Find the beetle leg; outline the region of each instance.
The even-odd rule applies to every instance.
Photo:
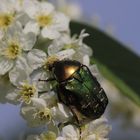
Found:
[[[81,124],[82,119],[81,115],[74,106],[71,105],[69,106],[72,113],[76,120],[77,121],[80,133],[80,140],[81,140],[81,133],[82,135]]]
[[[57,94],[59,102],[63,102],[62,103],[64,102],[62,101],[60,92],[57,87]]]
[[[72,111],[72,113],[74,116],[78,124],[80,124],[80,118],[79,118],[77,110],[74,106],[71,105],[69,106],[71,111]]]

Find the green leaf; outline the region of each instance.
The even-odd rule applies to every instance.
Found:
[[[104,76],[105,77],[114,83],[119,90],[120,88],[121,93],[122,93],[128,97],[138,105],[140,106],[140,57],[133,52],[126,46],[121,43],[112,37],[111,37],[100,30],[94,27],[80,23],[72,21],[71,24],[71,29],[72,35],[75,34],[79,34],[83,28],[87,30],[85,31],[91,35],[83,41],[93,49],[94,57],[91,59],[96,62],[99,68],[99,69]]]

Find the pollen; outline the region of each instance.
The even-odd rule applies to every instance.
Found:
[[[14,18],[13,14],[5,13],[1,13],[0,16],[0,28],[7,28],[10,24],[11,26],[11,22],[12,23]]]
[[[29,104],[31,101],[31,97],[33,97],[35,95],[36,89],[34,85],[30,85],[26,83],[25,84],[21,86],[21,89],[19,93],[21,95],[21,99],[26,103]]]
[[[52,16],[50,15],[42,15],[44,14],[37,16],[37,21],[41,28],[42,27],[49,26],[52,22]]]
[[[55,62],[59,60],[57,56],[53,55],[55,56],[52,56],[48,57],[44,63],[44,68],[45,70],[49,70],[49,69],[54,63]]]
[[[42,110],[37,113],[38,116],[41,121],[45,121],[49,120],[50,122],[51,118],[51,113],[49,108],[46,108]]]
[[[19,43],[17,42],[11,41],[13,42],[8,43],[8,47],[4,49],[4,53],[5,57],[7,57],[9,59],[15,59],[20,55],[22,50],[21,49]]]

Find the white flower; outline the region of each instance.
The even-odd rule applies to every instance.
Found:
[[[0,7],[0,28],[1,32],[2,30],[7,28],[7,27],[11,25],[15,18],[14,12],[16,11],[12,8],[14,7],[10,5],[12,5],[12,2],[8,0],[4,0],[6,1],[1,2]]]
[[[12,26],[9,28],[5,37],[0,43],[0,75],[3,75],[10,71],[16,64],[17,62],[20,66],[21,62],[20,59],[24,59],[21,57],[26,57],[24,53],[30,50],[31,50],[35,43],[36,39],[35,35],[31,33],[27,34],[24,34],[21,27],[20,23],[16,23],[16,24]],[[24,66],[23,68],[25,68]]]
[[[4,12],[5,10],[5,12],[8,11],[8,12],[13,10],[14,11],[15,11],[21,7],[22,1],[25,1],[23,0],[5,0],[1,3],[0,10]]]
[[[23,103],[30,104],[32,99],[33,98],[37,98],[38,96],[38,90],[35,82],[30,80],[28,73],[22,69],[18,68],[18,71],[19,73],[13,73],[18,75],[16,77],[15,75],[15,80],[14,78],[11,80],[15,81],[12,83],[14,83],[16,87],[14,88],[10,91],[8,93],[6,96],[6,97],[9,102],[16,103],[25,102]],[[19,77],[19,74],[21,74],[22,73],[22,77],[21,75]]]
[[[74,2],[70,2],[65,0],[58,0],[53,3],[55,3],[58,10],[61,11],[67,15],[72,19],[78,20],[79,19],[82,17],[82,10],[79,4],[73,1]]]
[[[66,32],[69,31],[69,20],[64,14],[57,12],[56,13],[52,4],[47,2],[38,2],[34,1],[36,2],[31,2],[25,7],[25,11],[29,16],[32,20],[26,24],[24,32],[25,31],[26,33],[31,32],[33,32],[37,34],[39,34],[40,30],[41,27],[41,35],[45,38],[53,39],[58,38],[61,34],[59,33],[66,31]]]
[[[12,25],[16,23],[14,22],[17,22],[21,15],[22,14],[17,11],[18,10],[20,11],[21,10],[20,1],[21,0],[3,0],[5,1],[1,2],[0,7],[0,39],[2,39],[6,33],[8,28],[11,26],[14,26]]]
[[[30,99],[33,101],[31,103],[27,105],[28,104],[23,104],[21,108],[21,114],[23,117],[27,122],[29,126],[34,127],[47,124],[51,122],[52,121],[52,117],[51,108],[56,105],[57,101],[57,99],[54,93],[55,92],[46,92],[48,93],[44,93],[43,95],[38,98],[34,98]],[[43,99],[44,98],[46,99]]]
[[[91,122],[85,126],[81,127],[81,135],[80,137],[80,132],[79,128],[75,126],[70,124],[71,125],[64,126],[60,132],[59,136],[57,136],[57,134],[51,130],[51,131],[41,133],[40,135],[36,135],[28,136],[28,139],[26,140],[31,140],[31,138],[35,140],[109,140],[105,137],[107,137],[108,133],[111,129],[111,127],[107,124],[107,120],[103,118],[101,118],[97,120]]]
[[[82,136],[84,140],[95,140],[93,139],[98,140],[107,140],[107,138],[106,138],[108,134],[111,129],[111,127],[112,126],[108,125],[108,123],[107,119],[103,118],[100,118],[98,119],[94,121],[93,121],[87,125],[85,129],[82,133]]]
[[[74,59],[81,62],[82,64],[83,60],[83,57],[86,55],[90,56],[92,55],[92,51],[91,48],[90,48],[85,44],[83,43],[83,39],[89,35],[86,32],[85,34],[85,30],[82,30],[79,37],[77,39],[75,35],[72,39],[69,34],[62,34],[61,37],[53,41],[49,47],[48,48],[48,54],[51,55],[58,52],[62,50],[71,49],[72,49],[76,52],[72,57],[72,59]]]
[[[29,105],[26,104],[21,107],[21,114],[23,118],[27,121],[28,126],[33,127],[42,126],[40,125],[45,125],[51,122],[52,117],[51,115],[51,111],[46,105],[45,101],[43,99],[39,99],[38,98],[34,99],[36,100],[35,102],[33,98],[31,105],[30,103]]]
[[[38,69],[38,70],[33,71],[31,75],[30,75],[32,79],[32,81],[36,81],[36,85],[38,89],[38,91],[42,93],[43,92],[45,91],[46,92],[51,90],[52,89],[52,85],[51,82],[39,81],[39,79],[44,80],[48,79],[50,76],[51,75],[42,69]]]
[[[60,136],[55,140],[79,140],[80,138],[80,134],[79,130],[76,126],[72,125],[68,125],[62,128],[61,136]]]
[[[53,121],[54,123],[55,121],[56,125],[60,123],[68,121],[71,116],[72,116],[68,108],[62,104],[58,103],[58,99],[57,98],[56,93],[52,92],[48,92],[43,94],[38,98],[32,98],[32,103],[27,105],[23,105],[21,108],[21,114],[26,121],[27,121],[28,125],[33,127],[47,124]]]
[[[53,119],[59,123],[62,123],[67,122],[71,119],[69,118],[73,118],[71,117],[73,116],[69,108],[63,104],[59,103],[57,103],[57,106],[56,106],[51,109],[53,118],[55,118]]]
[[[106,135],[107,137],[109,130],[110,132],[111,127],[107,124],[107,120],[103,118],[101,118],[91,122],[84,127],[80,129],[82,130],[81,136],[81,140],[107,140]],[[63,127],[61,134],[62,135],[58,137],[57,140],[79,140],[80,138],[80,133],[79,129],[75,126],[71,125],[66,125],[68,126]]]

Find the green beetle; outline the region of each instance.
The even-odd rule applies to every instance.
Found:
[[[80,126],[92,120],[99,118],[104,112],[108,103],[108,99],[103,89],[100,85],[97,80],[91,73],[89,69],[86,65],[81,64],[79,61],[71,60],[58,60],[53,63],[53,64],[49,66],[49,70],[52,72],[53,76],[52,80],[51,78],[45,81],[56,80],[57,82],[57,92],[59,101],[63,103],[70,108],[79,126]]]

